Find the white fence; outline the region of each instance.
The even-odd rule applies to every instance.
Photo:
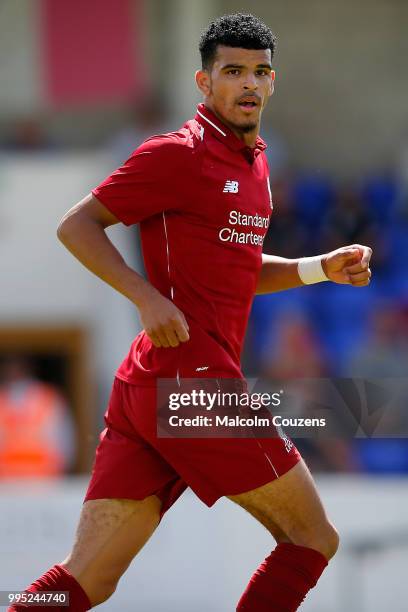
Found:
[[[112,598],[98,608],[105,611],[140,612],[233,612],[237,601],[252,572],[274,545],[270,537],[250,516],[227,500],[221,500],[211,509],[207,508],[188,490],[163,520],[153,537],[132,564]],[[342,536],[341,550],[303,606],[305,612],[401,612],[405,612],[408,590],[405,571],[408,566],[408,480],[355,477],[317,478],[320,491],[330,516],[336,524]],[[63,559],[70,548],[87,480],[76,478],[48,484],[0,484],[1,517],[0,538],[2,552],[0,564],[0,590],[21,589],[51,566]]]

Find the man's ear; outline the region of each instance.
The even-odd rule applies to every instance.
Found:
[[[209,75],[208,71],[204,70],[198,70],[195,74],[195,78],[197,86],[200,91],[205,97],[209,95],[211,91],[210,75]]]
[[[276,74],[274,70],[272,70],[271,73],[271,78],[270,91],[270,95],[272,95],[274,91],[274,85]]]

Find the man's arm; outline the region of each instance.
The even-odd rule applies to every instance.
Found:
[[[166,298],[139,274],[128,266],[119,252],[110,240],[105,232],[106,227],[119,223],[117,218],[91,193],[65,214],[60,223],[57,232],[58,237],[67,249],[88,269],[135,304],[139,310],[142,325],[156,347],[173,347],[189,339],[187,322],[183,314],[170,300]]]
[[[372,251],[370,247],[359,245],[343,247],[321,256],[321,264],[327,279],[340,284],[350,284],[357,287],[369,285],[371,275],[371,271],[369,267]],[[300,259],[287,259],[277,256],[262,254],[262,265],[256,289],[256,294],[262,294],[286,290],[304,285],[299,275],[298,268]]]

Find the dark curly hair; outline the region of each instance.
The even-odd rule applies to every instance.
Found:
[[[210,68],[215,58],[217,46],[222,45],[247,49],[270,49],[272,59],[276,46],[276,37],[270,29],[258,18],[250,14],[237,13],[222,16],[210,23],[206,30],[202,33],[199,44],[203,70]]]

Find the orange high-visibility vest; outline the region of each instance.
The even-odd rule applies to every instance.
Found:
[[[41,477],[56,476],[61,474],[64,466],[64,458],[58,447],[58,441],[51,438],[50,432],[55,425],[56,411],[61,409],[61,398],[56,390],[50,386],[36,381],[30,381],[20,403],[16,405],[6,389],[0,389],[0,478],[11,477]]]

